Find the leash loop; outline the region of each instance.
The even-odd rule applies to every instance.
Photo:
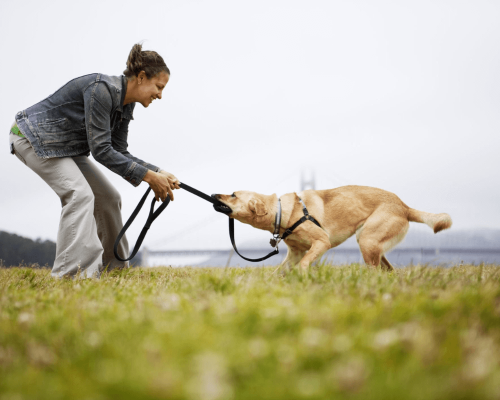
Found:
[[[139,250],[142,243],[147,233],[153,222],[161,213],[168,205],[170,201],[169,195],[164,202],[154,211],[156,199],[154,197],[152,200],[149,213],[148,218],[137,240],[133,250],[129,257],[124,259],[119,256],[118,252],[118,247],[119,243],[126,232],[141,210],[148,195],[151,190],[150,186],[145,193],[130,217],[123,227],[118,235],[114,245],[114,252],[115,258],[123,262],[131,260],[136,255]]]

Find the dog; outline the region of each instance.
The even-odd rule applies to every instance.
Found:
[[[289,193],[280,197],[281,210],[280,237],[293,225],[304,216],[304,203],[309,214],[317,224],[310,220],[306,220],[294,229],[284,240],[288,248],[288,254],[282,265],[290,267],[299,263],[302,271],[306,271],[310,265],[329,249],[337,246],[355,234],[361,252],[365,263],[369,268],[381,268],[391,272],[394,268],[384,255],[403,240],[409,229],[409,222],[425,223],[433,229],[435,233],[451,227],[452,223],[451,216],[445,213],[435,214],[421,211],[408,207],[396,194],[377,188],[351,185],[328,190],[306,190],[298,193]],[[230,195],[217,194],[213,195],[220,203],[215,209],[239,221],[260,229],[275,232],[275,222],[279,206],[277,194],[265,195],[247,191],[237,191]]]

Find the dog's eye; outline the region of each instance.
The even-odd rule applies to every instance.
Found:
[[[235,198],[236,196],[234,192],[231,196],[231,197]]]

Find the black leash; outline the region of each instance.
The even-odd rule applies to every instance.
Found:
[[[274,251],[263,257],[257,259],[253,259],[247,258],[240,254],[237,249],[236,246],[234,236],[234,218],[229,218],[229,227],[230,239],[234,249],[237,254],[242,258],[248,261],[257,262],[259,262],[267,259],[274,255],[279,254],[279,250],[276,244]]]
[[[132,259],[137,253],[147,233],[153,222],[163,211],[168,205],[170,201],[169,195],[164,202],[154,211],[154,207],[156,200],[154,197],[152,200],[149,215],[130,256],[125,259],[121,258],[118,254],[118,246],[120,241],[142,208],[151,188],[148,188],[130,217],[118,235],[114,245],[114,254],[117,259],[124,262]],[[239,256],[248,261],[257,262],[264,260],[280,252],[276,246],[274,251],[270,253],[266,256],[261,258],[255,259],[246,258],[239,253],[236,247],[234,236],[234,219],[229,217],[229,229],[231,242],[235,251]],[[223,204],[216,199],[192,187],[183,183],[180,183],[179,187],[215,205]]]
[[[286,229],[283,235],[279,235],[280,228],[281,224],[281,202],[278,198],[278,211],[275,217],[275,228],[274,232],[273,237],[270,242],[271,246],[276,248],[274,251],[263,257],[256,259],[250,259],[243,256],[239,253],[236,247],[234,236],[234,218],[229,218],[229,230],[231,242],[236,253],[242,258],[248,261],[259,262],[264,260],[279,253],[278,245],[280,241],[286,239],[298,226],[304,222],[309,220],[315,224],[319,227],[322,228],[319,222],[314,218],[310,215],[302,199],[299,196],[299,201],[301,202],[303,209],[304,216],[299,219],[296,223],[289,228]]]
[[[128,261],[132,259],[138,252],[143,241],[152,223],[168,205],[170,201],[169,195],[164,202],[160,206],[155,212],[154,210],[154,205],[156,201],[155,197],[151,203],[150,212],[148,218],[142,230],[131,254],[129,258],[123,259],[118,254],[118,246],[120,241],[138,214],[142,207],[148,195],[151,190],[150,186],[145,193],[130,217],[118,235],[114,245],[114,252],[115,258],[121,261]]]
[[[130,217],[118,235],[114,245],[114,252],[115,258],[121,261],[130,261],[137,253],[146,235],[154,220],[160,215],[170,202],[170,196],[168,196],[162,204],[154,212],[154,207],[156,200],[154,197],[152,200],[150,210],[147,220],[137,240],[131,255],[125,259],[121,258],[118,254],[118,246],[120,241],[142,208],[151,188],[149,187],[145,193]],[[180,183],[179,187],[213,204],[220,204],[217,200],[196,189],[189,186],[183,183]]]

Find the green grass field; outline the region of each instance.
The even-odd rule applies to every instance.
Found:
[[[322,265],[311,268],[307,277],[295,272],[273,273],[274,268],[138,268],[109,273],[98,280],[53,280],[48,269],[13,268],[0,270],[0,400],[43,399],[335,399],[500,399],[500,266],[408,267],[389,273],[368,270],[358,265],[339,267]]]

